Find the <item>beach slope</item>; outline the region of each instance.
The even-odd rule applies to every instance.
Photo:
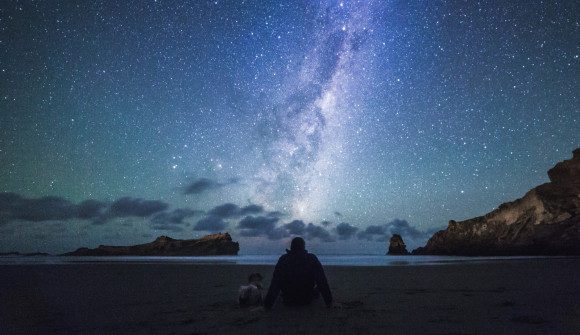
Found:
[[[431,266],[354,267],[325,267],[336,302],[343,304],[342,309],[327,309],[321,300],[305,308],[289,308],[282,305],[279,299],[270,312],[254,312],[236,305],[237,290],[250,272],[260,272],[266,276],[264,283],[267,288],[274,267],[268,266],[166,264],[118,264],[18,265],[0,266],[0,334],[7,334],[321,334],[570,334],[580,334],[580,258],[532,258],[520,260],[500,260],[489,263],[465,263]]]

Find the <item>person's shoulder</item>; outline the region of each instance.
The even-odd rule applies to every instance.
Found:
[[[282,263],[286,261],[288,258],[289,257],[288,254],[284,254],[280,256],[278,260],[278,263]]]
[[[311,261],[319,262],[318,258],[315,254],[309,253],[308,252],[306,257]]]

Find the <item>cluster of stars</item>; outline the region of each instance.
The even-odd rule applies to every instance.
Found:
[[[58,196],[78,202],[88,199],[113,200],[127,196],[149,199],[168,199],[172,206],[194,206],[201,212],[225,202],[263,205],[268,211],[281,211],[290,218],[319,223],[342,212],[340,219],[360,229],[402,217],[422,232],[445,225],[449,219],[461,220],[484,214],[503,202],[520,197],[530,188],[547,181],[546,171],[580,145],[580,15],[573,2],[551,3],[536,0],[529,2],[398,3],[361,1],[276,3],[270,2],[141,2],[5,2],[0,5],[0,111],[0,192],[13,192],[27,197]],[[195,201],[177,192],[189,178],[206,178],[222,185]]]

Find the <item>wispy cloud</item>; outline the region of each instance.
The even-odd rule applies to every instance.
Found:
[[[183,188],[183,194],[188,195],[194,195],[201,194],[208,191],[218,189],[228,185],[237,184],[240,180],[236,178],[229,179],[229,180],[225,182],[220,182],[207,178],[200,178],[190,182],[187,186]]]

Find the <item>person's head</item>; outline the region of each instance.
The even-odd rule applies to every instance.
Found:
[[[305,240],[300,237],[295,237],[291,242],[291,251],[304,251],[305,249]]]
[[[251,283],[255,282],[258,283],[262,281],[262,275],[259,273],[251,273],[248,278],[248,282]]]

